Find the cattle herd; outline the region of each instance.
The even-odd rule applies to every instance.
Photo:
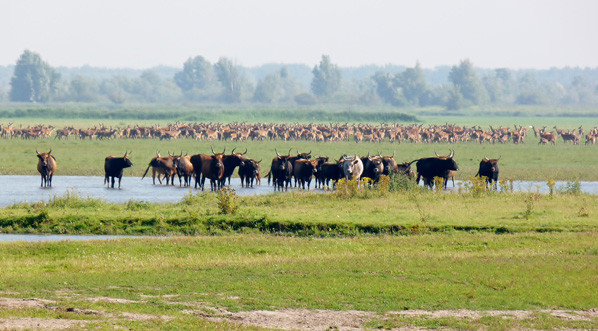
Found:
[[[367,177],[375,185],[383,175],[396,175],[415,178],[411,165],[415,163],[417,172],[416,183],[422,179],[425,186],[432,188],[436,177],[443,178],[445,185],[458,169],[452,149],[447,156],[426,157],[399,164],[394,160],[394,155],[384,156],[380,154],[361,157],[357,155],[342,155],[336,160],[331,160],[327,157],[318,157],[312,158],[311,151],[291,155],[292,149],[284,156],[275,149],[276,156],[272,160],[270,168],[265,177],[268,177],[268,184],[272,183],[274,190],[286,190],[290,187],[298,187],[309,190],[313,180],[315,188],[333,187],[339,179],[362,180]],[[179,155],[168,153],[168,156],[161,156],[158,150],[150,161],[142,177],[144,179],[151,167],[153,184],[165,182],[166,185],[175,185],[174,181],[177,175],[180,186],[191,186],[193,178],[195,180],[194,187],[204,190],[206,178],[210,180],[210,190],[215,191],[224,187],[228,180],[228,186],[234,172],[237,167],[242,186],[251,187],[255,184],[261,184],[261,160],[257,161],[246,156],[247,149],[243,152],[235,152],[235,148],[227,155],[226,148],[221,152],[216,152],[211,147],[211,154]],[[131,152],[126,152],[123,157],[107,156],[104,163],[105,175],[104,183],[113,188],[117,178],[119,189],[124,170],[133,165],[129,158]],[[51,151],[42,154],[36,150],[38,161],[37,168],[41,176],[41,187],[51,187],[52,177],[57,168],[57,162]],[[487,178],[487,185],[498,181],[498,159],[489,159],[485,156],[480,163],[477,176]]]
[[[235,123],[184,123],[176,122],[162,127],[158,125],[147,127],[137,125],[124,128],[107,127],[101,124],[93,128],[79,129],[68,127],[57,129],[52,126],[14,127],[13,122],[6,125],[0,125],[0,137],[7,139],[13,138],[32,139],[41,138],[68,139],[72,137],[80,139],[141,139],[154,138],[165,140],[186,138],[200,140],[240,141],[255,140],[274,140],[337,141],[374,142],[388,141],[398,143],[403,141],[417,143],[451,143],[466,142],[489,143],[524,143],[528,133],[528,127],[517,126],[513,128],[503,127],[483,129],[479,126],[468,127],[449,124],[441,125],[405,125],[397,123],[375,125],[359,123],[355,124],[343,124],[333,123],[327,124]],[[579,144],[585,137],[585,144],[595,144],[598,136],[598,126],[586,132],[582,126],[574,130],[564,130],[554,126],[554,132],[546,127],[540,129],[530,126],[536,138],[540,138],[538,144],[556,144],[559,135],[564,143]]]

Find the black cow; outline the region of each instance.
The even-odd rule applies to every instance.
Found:
[[[296,180],[298,180],[300,186],[304,189],[307,182],[307,189],[309,190],[310,185],[313,175],[317,173],[317,160],[308,160],[300,159],[295,161],[295,163],[293,166],[293,173]]]
[[[417,172],[418,174],[415,182],[419,183],[420,178],[423,178],[424,184],[432,188],[434,184],[434,177],[440,177],[444,179],[445,183],[448,179],[449,171],[457,171],[458,167],[453,158],[454,154],[453,150],[447,157],[433,157],[421,158],[413,161],[410,163],[416,162]]]
[[[239,166],[238,173],[241,181],[241,185],[248,187],[253,186],[255,180],[256,184],[260,181],[260,169],[261,171],[260,164],[261,160],[257,161],[251,159],[245,158],[243,164]]]
[[[321,166],[325,163],[328,162],[329,158],[327,157],[318,157],[315,159],[317,163],[316,165],[317,171],[314,175],[315,179],[315,188],[322,187],[323,187],[324,183],[324,178],[321,172],[320,171]]]
[[[397,164],[396,173],[402,175],[406,176],[410,178],[414,178],[415,177],[413,172],[411,168],[411,165],[412,163],[417,161],[418,160],[410,162],[406,162],[399,164]]]
[[[384,167],[381,156],[375,156],[371,157],[368,155],[367,157],[361,158],[363,165],[363,171],[361,175],[360,180],[366,177],[371,179],[375,183],[379,182],[380,177],[383,173]]]
[[[319,165],[317,170],[318,170],[317,174],[321,179],[323,184],[330,187],[330,181],[332,181],[334,186],[337,181],[344,177],[343,169],[342,167],[342,163],[340,160],[336,162],[325,162]]]
[[[489,159],[485,157],[480,161],[479,170],[475,176],[484,177],[486,178],[486,186],[491,185],[494,183],[495,186],[497,184],[499,175],[499,171],[498,162],[501,159]]]
[[[394,151],[392,156],[382,156],[382,161],[384,168],[383,173],[381,174],[388,176],[389,176],[400,171],[399,167],[395,159],[394,160],[395,153]]]
[[[119,157],[109,156],[105,158],[105,166],[104,164],[105,171],[105,175],[104,184],[108,184],[113,189],[115,184],[115,179],[118,178],[118,189],[121,185],[121,181],[123,174],[123,169],[130,167],[133,165],[129,158],[130,153],[126,152],[123,157]]]
[[[244,165],[244,156],[247,152],[247,148],[244,153],[234,153],[235,148],[233,148],[230,155],[224,155],[222,159],[224,167],[224,172],[221,181],[222,181],[221,186],[223,186],[228,178],[228,185],[230,185],[230,181],[234,171],[236,167],[240,167],[240,166]]]

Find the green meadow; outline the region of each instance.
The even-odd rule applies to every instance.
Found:
[[[104,157],[132,151],[133,168],[125,169],[125,176],[141,176],[156,151],[193,154],[247,148],[247,156],[261,161],[264,176],[277,149],[281,154],[312,151],[312,155],[337,159],[342,154],[394,154],[399,163],[453,151],[460,169],[456,179],[471,180],[482,157],[500,158],[501,179],[550,181],[563,180],[572,184],[566,189],[547,194],[488,191],[472,180],[453,193],[433,192],[395,178],[373,187],[342,182],[336,192],[316,193],[299,191],[241,198],[230,192],[204,193],[193,190],[179,202],[162,204],[133,201],[116,204],[69,194],[38,203],[18,203],[0,210],[0,234],[120,234],[149,236],[132,239],[46,242],[0,242],[0,328],[44,329],[57,325],[72,329],[276,329],[339,329],[345,327],[372,329],[598,329],[598,268],[598,198],[575,190],[577,181],[598,181],[598,154],[595,146],[539,145],[531,132],[524,145],[378,143],[283,141],[209,142],[185,139],[162,141],[156,139],[91,141],[42,139],[38,140],[0,140],[0,175],[37,174],[35,151],[52,150],[59,164],[54,182],[67,175],[103,175]],[[451,117],[449,121],[431,114],[416,116],[423,123],[496,126],[529,125],[570,128],[596,126],[591,117],[565,118],[555,117]],[[65,125],[69,119],[51,121],[32,118],[30,123]],[[101,121],[108,125],[123,126],[136,123],[123,119]],[[77,120],[78,127],[89,127],[97,119]],[[275,324],[280,320],[293,321],[292,314],[299,315],[294,324]],[[361,316],[348,323],[346,316]]]

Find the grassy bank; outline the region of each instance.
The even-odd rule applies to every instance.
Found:
[[[299,192],[248,197],[229,196],[229,200],[223,200],[223,195],[207,194],[188,195],[179,203],[154,204],[132,201],[122,204],[112,204],[94,199],[84,199],[71,195],[56,197],[47,202],[17,204],[0,210],[0,232],[9,233],[123,234],[188,234],[193,235],[227,233],[274,233],[303,236],[342,236],[396,234],[416,234],[434,232],[472,231],[496,233],[541,232],[578,232],[598,230],[598,197],[590,195],[569,194],[541,195],[530,193],[484,193],[442,194],[421,190],[380,194],[375,190],[361,193],[352,198],[331,194],[303,193]],[[222,201],[228,205],[234,205],[236,212],[228,214],[223,213]]]
[[[239,235],[210,237],[46,243],[0,243],[0,250],[0,292],[3,299],[29,298],[29,307],[0,308],[0,317],[35,317],[83,321],[88,327],[173,328],[231,329],[233,325],[227,317],[243,311],[294,309],[323,309],[333,311],[359,310],[373,313],[363,323],[371,327],[421,326],[451,328],[472,328],[489,327],[494,329],[564,327],[598,328],[598,319],[564,320],[542,313],[542,309],[582,310],[598,307],[598,298],[594,295],[598,257],[596,233],[531,233],[500,235],[485,233],[456,233],[324,239],[285,237],[266,235]],[[525,319],[508,317],[464,318],[401,317],[388,312],[416,309],[435,311],[444,309],[482,311],[495,309],[532,311],[532,315]],[[146,316],[140,320],[132,320],[132,316]],[[208,321],[215,317],[223,318],[218,322]]]

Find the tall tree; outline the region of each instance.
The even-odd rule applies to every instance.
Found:
[[[258,82],[254,93],[253,100],[257,102],[269,103],[281,101],[290,101],[300,92],[300,87],[298,83],[294,78],[289,75],[287,67],[282,67],[278,72],[266,75],[262,80]]]
[[[315,95],[327,97],[331,96],[340,89],[341,81],[341,72],[336,64],[331,64],[330,57],[326,55],[323,55],[319,66],[314,66],[312,71],[313,77],[311,84],[311,90]]]
[[[487,100],[487,93],[481,81],[476,74],[470,61],[467,59],[460,62],[459,66],[453,66],[449,74],[449,79],[457,88],[465,100],[467,100],[476,105],[479,105],[483,103]]]
[[[224,90],[222,95],[222,99],[227,102],[241,102],[242,85],[245,83],[243,77],[238,67],[229,58],[221,57],[214,67],[216,75]]]
[[[421,104],[428,89],[425,76],[418,62],[414,68],[408,68],[404,71],[395,75],[394,85],[401,88],[403,96],[406,98],[409,103],[415,106],[419,106]]]
[[[184,91],[188,91],[194,88],[201,89],[207,88],[215,82],[214,70],[210,62],[201,56],[197,56],[189,59],[183,64],[183,70],[175,74],[174,79],[177,85]]]
[[[17,62],[11,82],[10,100],[21,102],[45,102],[50,100],[53,96],[57,88],[60,77],[59,73],[45,62],[41,58],[37,53],[25,50]]]

